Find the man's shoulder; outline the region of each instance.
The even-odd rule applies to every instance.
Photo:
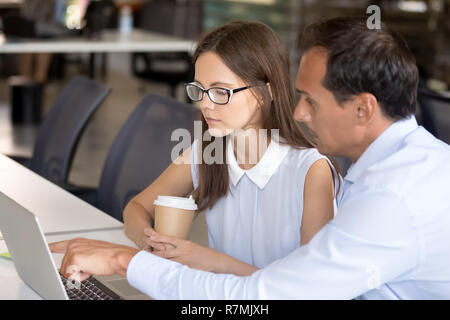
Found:
[[[422,128],[422,130],[418,130],[407,136],[398,149],[390,155],[381,161],[369,167],[360,178],[357,183],[365,186],[369,188],[379,188],[392,192],[401,197],[404,197],[419,193],[428,193],[432,190],[437,190],[444,187],[450,180],[450,146],[434,137]]]

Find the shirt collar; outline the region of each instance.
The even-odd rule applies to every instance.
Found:
[[[243,170],[238,164],[234,154],[233,139],[229,138],[227,141],[227,157],[230,179],[235,187],[244,174],[247,174],[248,178],[261,189],[263,189],[272,176],[276,171],[290,149],[290,145],[283,145],[272,139],[271,140],[267,149],[257,164],[249,170]]]
[[[369,146],[355,163],[351,165],[345,177],[345,180],[355,182],[366,170],[366,169],[380,161],[396,151],[406,136],[418,127],[417,121],[413,115],[410,118],[403,120],[396,121],[378,136]]]

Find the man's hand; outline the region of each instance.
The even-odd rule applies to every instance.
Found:
[[[120,245],[102,241],[78,238],[49,244],[51,252],[65,254],[61,264],[60,271],[65,277],[72,278],[71,270],[80,270],[80,282],[86,279],[93,275],[102,275],[119,274],[126,276],[127,267],[133,256],[137,254],[139,250],[132,247]]]

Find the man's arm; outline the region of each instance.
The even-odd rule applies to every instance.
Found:
[[[127,276],[130,284],[156,299],[351,299],[380,286],[417,266],[419,253],[418,240],[407,209],[399,198],[391,194],[383,192],[372,192],[368,195],[356,195],[347,201],[341,209],[336,218],[316,234],[308,244],[297,249],[287,256],[258,271],[247,277],[212,273],[191,269],[169,260],[162,259],[146,252],[141,252],[132,259],[128,267]]]
[[[384,192],[372,192],[354,195],[344,203],[336,218],[319,231],[308,244],[297,249],[287,256],[246,277],[224,274],[217,274],[188,268],[176,262],[158,257],[146,251],[138,252],[133,248],[100,242],[90,244],[84,240],[55,244],[51,244],[52,252],[66,252],[63,265],[78,265],[85,274],[107,274],[114,271],[125,271],[130,284],[155,299],[351,299],[375,288],[417,267],[420,254],[420,239],[417,235],[409,212],[402,201],[394,195]]]

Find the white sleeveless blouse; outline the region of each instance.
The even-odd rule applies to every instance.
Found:
[[[300,234],[302,221],[304,184],[307,172],[312,164],[318,160],[326,157],[320,154],[316,149],[308,148],[298,150],[271,140],[268,148],[258,163],[249,170],[243,170],[238,165],[233,150],[232,140],[228,138],[227,149],[227,154],[229,173],[229,191],[226,196],[218,200],[211,209],[205,211],[208,230],[209,244],[211,248],[229,255],[237,259],[260,268],[264,267],[276,260],[283,257],[300,246]],[[191,171],[194,187],[198,188],[198,168],[199,142],[195,139],[191,151]]]

